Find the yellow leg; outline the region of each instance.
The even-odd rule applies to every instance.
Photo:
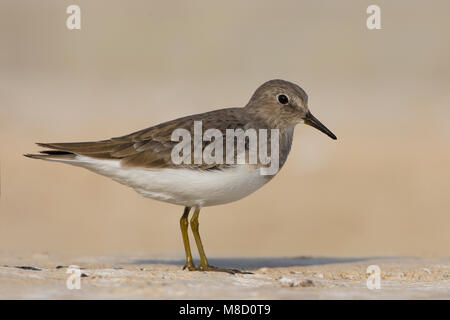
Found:
[[[199,224],[198,219],[200,211],[200,210],[197,206],[191,219],[191,227],[197,247],[199,252],[200,258],[200,266],[198,267],[204,267],[209,265],[208,262],[202,243],[199,232]]]
[[[233,274],[236,273],[250,273],[248,272],[243,272],[239,270],[235,269],[229,269],[217,268],[209,265],[202,243],[199,232],[199,224],[198,219],[200,211],[200,208],[196,207],[193,215],[191,221],[191,227],[197,247],[199,252],[200,258],[200,265],[195,269],[201,271],[208,271],[225,272]]]
[[[189,242],[188,231],[188,224],[189,226],[188,217],[191,208],[189,207],[185,207],[184,212],[180,220],[180,227],[183,239],[184,246],[185,250],[186,259],[186,263],[183,268],[184,269],[188,268],[187,269],[191,271],[195,270],[195,266],[193,262],[190,246]]]

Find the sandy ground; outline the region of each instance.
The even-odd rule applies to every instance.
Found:
[[[74,259],[55,255],[41,254],[34,254],[27,257],[14,257],[4,252],[1,256],[2,264],[0,268],[0,298],[25,299],[210,299],[402,299],[450,299],[450,259],[386,258],[331,258],[309,257],[274,258],[231,258],[211,259],[212,263],[218,266],[240,267],[254,274],[238,274],[234,275],[210,272],[190,272],[181,270],[182,260],[150,258],[143,256],[121,256],[85,257]],[[80,290],[69,290],[66,285],[68,265],[79,265],[82,273]],[[366,285],[368,276],[366,270],[369,265],[378,265],[381,270],[380,289],[369,290]]]
[[[285,1],[289,7],[280,14],[279,1],[234,1],[227,3],[199,0],[194,3],[158,1],[77,1],[86,17],[81,32],[69,32],[64,25],[67,4],[61,1],[26,2],[2,0],[0,18],[5,25],[0,31],[4,49],[0,57],[0,250],[80,253],[88,255],[142,252],[157,256],[167,253],[177,257],[182,247],[178,221],[184,209],[144,198],[131,189],[81,168],[29,159],[21,155],[40,150],[33,142],[78,141],[99,140],[121,135],[182,116],[224,107],[244,105],[258,85],[272,78],[282,78],[296,82],[308,92],[311,111],[339,137],[336,142],[308,126],[297,126],[291,152],[285,166],[271,182],[250,196],[235,203],[203,209],[200,216],[201,231],[207,253],[212,256],[429,256],[450,257],[450,223],[450,107],[450,43],[443,30],[450,30],[450,1],[434,1],[433,7],[422,1],[385,1],[383,5],[383,31],[368,31],[364,22],[368,3],[357,0],[342,2],[328,1],[326,7],[318,1]]]

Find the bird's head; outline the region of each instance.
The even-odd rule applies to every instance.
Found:
[[[333,139],[337,139],[335,135],[310,113],[308,106],[308,97],[304,90],[296,84],[282,80],[270,80],[259,87],[255,92],[246,106],[251,113],[258,115],[267,120],[272,124],[278,127],[292,127],[299,123],[304,123],[313,127],[324,133]]]

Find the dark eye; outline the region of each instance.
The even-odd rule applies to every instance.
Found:
[[[288,97],[286,95],[282,94],[279,94],[277,98],[279,103],[283,104],[287,104],[289,101]]]

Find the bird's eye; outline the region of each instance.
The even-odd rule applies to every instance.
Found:
[[[288,103],[289,102],[289,98],[285,95],[283,94],[279,94],[277,97],[279,103],[283,104],[283,105]]]

